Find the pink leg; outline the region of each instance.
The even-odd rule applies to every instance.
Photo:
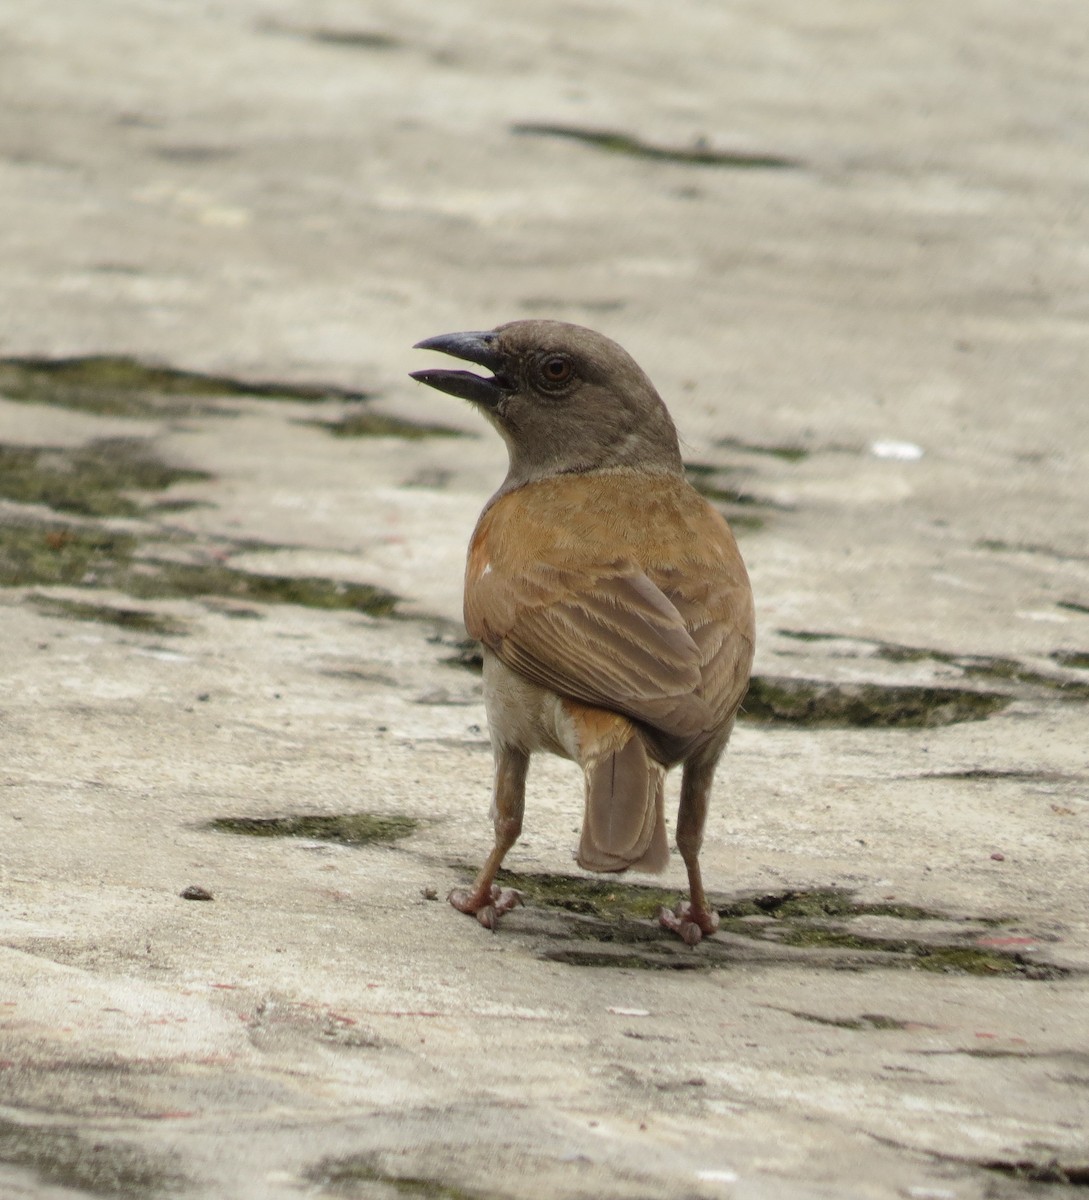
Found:
[[[684,768],[677,826],[677,844],[687,869],[689,884],[689,901],[680,903],[673,911],[662,907],[659,916],[660,924],[678,935],[689,945],[697,945],[704,935],[712,935],[719,927],[719,916],[708,904],[704,890],[698,856],[701,846],[717,758],[707,763],[687,763]]]
[[[451,891],[447,899],[459,912],[474,915],[485,928],[495,930],[502,914],[522,903],[521,894],[513,889],[501,889],[493,882],[504,858],[521,833],[524,809],[524,792],[530,756],[522,751],[502,747],[497,750],[494,793],[494,816],[495,842],[492,850],[471,887]]]

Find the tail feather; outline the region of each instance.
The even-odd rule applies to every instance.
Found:
[[[615,872],[633,868],[653,872],[663,871],[668,861],[669,851],[664,822],[664,768],[649,758],[643,741],[633,728],[628,738],[619,748],[590,758],[583,763],[586,789],[584,821],[577,860],[584,869],[600,872]]]

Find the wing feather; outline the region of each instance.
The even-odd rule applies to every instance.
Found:
[[[656,484],[635,480],[637,510],[645,514],[653,534],[656,518],[665,547],[681,546],[683,562],[665,563],[645,549],[654,543],[647,530],[619,529],[600,514],[618,510],[602,494],[602,478],[574,485],[569,477],[563,481],[563,509],[557,509],[557,480],[542,481],[501,497],[484,513],[471,544],[466,576],[465,613],[467,629],[510,667],[538,685],[590,705],[623,713],[661,734],[672,759],[730,718],[743,692],[752,652],[752,609],[747,577],[726,524],[680,478]],[[586,504],[573,507],[570,493],[579,486],[587,489]],[[604,487],[620,486],[611,478]]]

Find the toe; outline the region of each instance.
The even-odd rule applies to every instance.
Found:
[[[698,945],[705,934],[710,935],[717,930],[719,923],[717,914],[710,912],[696,912],[688,902],[681,902],[672,910],[662,907],[659,916],[659,922],[662,927],[674,933],[690,946]]]
[[[682,939],[687,945],[692,946],[698,945],[702,941],[703,933],[699,925],[690,921],[683,921],[678,924],[677,932]]]
[[[484,928],[494,931],[498,924],[500,914],[497,910],[496,906],[492,904],[488,904],[478,909],[475,914],[477,920]]]
[[[476,902],[476,898],[472,895],[468,889],[461,888],[452,890],[447,897],[449,903],[459,911],[470,915],[474,913],[479,906]]]
[[[705,935],[712,935],[718,930],[720,923],[718,914],[712,910],[707,910],[697,914],[693,913],[692,915]]]

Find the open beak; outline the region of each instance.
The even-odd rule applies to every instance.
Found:
[[[495,373],[489,378],[462,370],[440,369],[427,369],[411,372],[411,377],[436,389],[493,410],[502,398],[512,390],[510,382],[502,375],[500,357],[496,349],[497,333],[490,331],[479,331],[439,335],[416,343],[414,348],[437,351],[481,366]]]

